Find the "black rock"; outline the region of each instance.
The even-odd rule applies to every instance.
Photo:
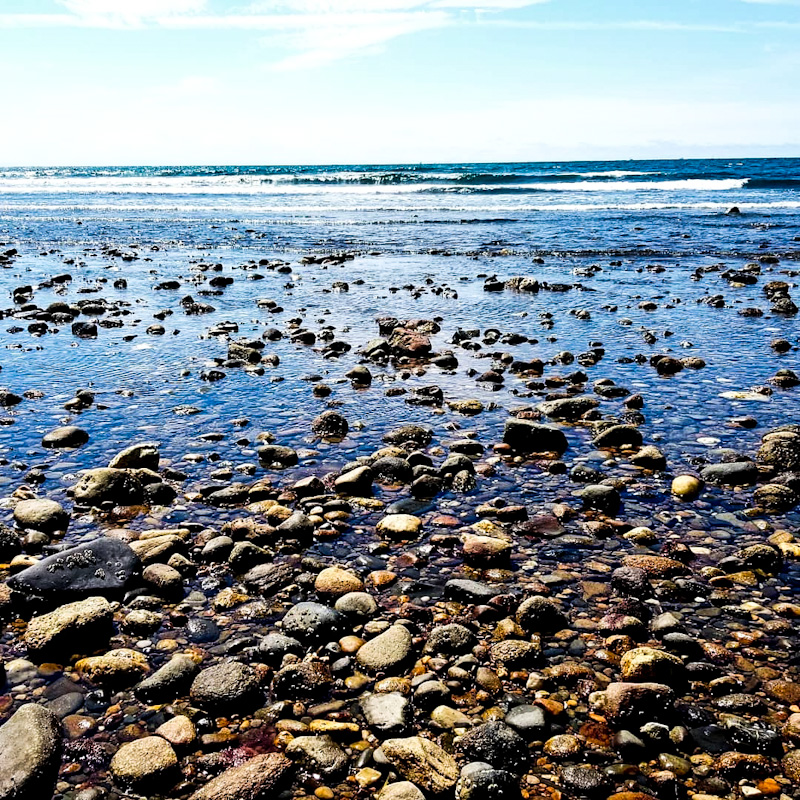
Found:
[[[62,551],[46,558],[10,578],[7,583],[11,588],[26,594],[58,599],[73,599],[82,596],[114,594],[121,593],[141,572],[141,562],[135,552],[123,541],[111,538],[103,538]]]
[[[458,742],[458,748],[468,758],[474,761],[481,761],[489,763],[494,767],[506,769],[517,774],[524,771],[529,761],[529,753],[526,741],[522,736],[503,722],[496,721],[483,724],[467,732]]]

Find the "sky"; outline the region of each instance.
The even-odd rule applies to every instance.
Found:
[[[138,164],[357,164],[631,158],[800,156],[800,0],[241,0],[0,0],[0,70],[5,119],[0,127],[0,164],[8,166]]]

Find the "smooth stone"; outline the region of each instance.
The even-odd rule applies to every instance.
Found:
[[[370,729],[380,736],[393,736],[402,735],[409,727],[412,720],[412,708],[407,698],[397,693],[390,693],[386,694],[371,694],[364,697],[360,700],[360,707]]]
[[[88,432],[76,426],[64,426],[53,430],[44,435],[41,443],[43,447],[52,449],[61,448],[77,448],[88,442],[90,438]]]
[[[364,644],[357,652],[357,660],[360,666],[371,672],[389,671],[399,667],[409,658],[412,648],[412,637],[407,628],[401,625],[393,625],[387,630]]]
[[[32,617],[24,634],[23,639],[32,657],[40,658],[46,655],[70,655],[87,646],[95,651],[100,643],[107,640],[112,633],[113,608],[108,601],[101,597],[91,597],[84,600],[66,604],[45,615]]]
[[[286,755],[294,761],[298,762],[308,770],[329,777],[340,774],[347,769],[348,761],[345,751],[328,735],[319,736],[296,736],[286,747]]]
[[[389,739],[383,743],[381,748],[383,755],[388,762],[402,777],[416,785],[425,792],[438,794],[451,790],[455,785],[459,776],[459,770],[454,758],[433,741],[420,737]]]
[[[168,702],[186,693],[192,681],[199,671],[199,664],[193,657],[183,654],[176,654],[168,661],[134,688],[134,694],[143,701],[151,703]]]
[[[14,508],[13,515],[15,521],[19,527],[49,533],[66,530],[69,524],[70,516],[60,503],[46,498],[37,498],[19,501]]]
[[[327,595],[338,597],[351,592],[361,592],[364,588],[363,582],[354,572],[337,567],[329,567],[322,570],[316,578],[314,587],[316,592],[321,595]]]
[[[389,514],[379,521],[377,527],[378,532],[393,538],[408,539],[416,537],[419,533],[422,526],[421,520],[417,517],[407,514]]]
[[[344,620],[341,614],[333,608],[319,603],[309,602],[301,602],[290,608],[283,618],[282,623],[283,632],[287,635],[303,641],[326,639],[326,641],[333,640],[344,625]]]
[[[60,720],[53,712],[39,705],[31,703],[22,706],[0,728],[0,797],[4,800],[35,800],[49,798],[53,795],[61,761],[62,740]]]
[[[153,789],[163,790],[173,785],[177,777],[178,759],[170,743],[158,736],[147,736],[121,745],[111,760],[110,769],[116,781],[124,786],[134,788],[138,791]]]
[[[190,690],[190,699],[202,708],[221,714],[235,713],[255,706],[260,698],[260,686],[255,671],[248,665],[238,662],[231,661],[220,663],[202,670],[193,680]]]
[[[269,752],[269,754],[257,755],[241,764],[230,768],[211,780],[191,796],[189,800],[269,800],[277,795],[287,781],[292,769],[292,762],[281,754]]]

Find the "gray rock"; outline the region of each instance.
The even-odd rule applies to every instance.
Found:
[[[377,672],[390,671],[399,667],[410,657],[412,649],[412,638],[407,628],[401,625],[393,625],[389,629],[362,645],[357,652],[357,661],[361,667],[371,672]]]
[[[133,473],[127,470],[110,468],[89,469],[83,473],[73,488],[73,496],[76,503],[91,506],[98,506],[108,502],[117,505],[134,505],[140,503],[143,497],[143,490],[141,482]]]
[[[467,653],[476,643],[476,638],[472,631],[460,624],[454,623],[437,627],[431,630],[425,646],[425,652],[440,653],[449,655]]]
[[[199,670],[199,665],[192,657],[182,654],[176,654],[166,663],[134,687],[134,693],[141,700],[148,703],[159,703],[168,702],[186,693]]]
[[[278,633],[273,632],[268,634],[260,642],[258,647],[259,655],[264,659],[265,663],[273,665],[281,665],[284,655],[291,654],[300,657],[305,652],[302,644],[295,638]]]
[[[116,781],[126,787],[130,787],[141,793],[157,789],[161,791],[172,786],[179,774],[177,757],[171,745],[160,736],[147,736],[123,744],[119,747],[111,761],[110,770]]]
[[[433,429],[424,426],[413,424],[408,424],[395,429],[384,435],[383,441],[389,444],[402,445],[408,442],[412,442],[417,446],[421,448],[427,447],[431,442],[433,438]]]
[[[734,486],[751,484],[756,482],[759,474],[757,466],[754,462],[748,461],[734,462],[709,465],[701,470],[701,478],[709,483]]]
[[[582,501],[584,508],[589,509],[594,509],[613,517],[619,512],[621,501],[619,493],[614,487],[601,484],[588,485],[577,493]]]
[[[394,783],[386,784],[377,796],[377,800],[425,800],[425,796],[419,788],[409,781],[401,781]]]
[[[546,722],[544,712],[539,706],[531,705],[521,705],[513,707],[506,715],[505,723],[529,740],[539,738],[546,728]]]
[[[496,587],[492,586],[468,579],[450,579],[445,585],[445,596],[449,599],[457,600],[462,602],[479,603],[486,603],[498,594],[501,591]]]
[[[5,800],[35,800],[49,798],[53,795],[60,765],[62,743],[60,722],[57,716],[42,706],[30,703],[21,706],[0,729],[0,799]]]
[[[335,610],[348,617],[367,618],[374,616],[377,611],[378,607],[376,602],[372,596],[366,592],[350,592],[338,598],[335,603]]]
[[[282,621],[283,630],[286,635],[294,637],[301,641],[320,640],[330,641],[336,638],[337,633],[344,628],[344,619],[340,613],[331,607],[312,602],[303,602],[295,605],[287,612]]]
[[[412,709],[408,700],[399,693],[387,693],[385,694],[371,694],[364,697],[360,700],[360,706],[369,727],[380,737],[403,735],[409,727],[412,720]]]
[[[349,470],[338,477],[334,482],[334,486],[337,493],[344,495],[359,497],[369,497],[372,493],[372,485],[374,477],[372,469],[367,466],[362,466]]]
[[[77,448],[89,441],[89,434],[84,430],[75,426],[65,426],[53,430],[44,435],[42,442],[42,446],[46,448]]]
[[[472,762],[463,767],[455,792],[456,800],[517,800],[520,796],[519,779],[507,770],[495,769],[492,765],[485,762]]]
[[[66,531],[70,518],[69,513],[57,502],[49,499],[37,498],[18,502],[14,509],[13,515],[16,523],[22,528],[51,533],[55,531]]]
[[[519,607],[516,614],[517,621],[523,629],[530,633],[553,632],[568,626],[568,619],[555,602],[547,597],[537,596],[526,599]]]
[[[278,699],[289,699],[293,700],[304,699],[308,700],[324,695],[330,688],[332,681],[330,669],[327,665],[320,662],[301,662],[287,665],[277,672],[274,677],[272,686],[273,692]]]
[[[602,430],[593,440],[593,445],[599,449],[615,449],[627,446],[640,447],[642,443],[642,436],[638,429],[631,425],[626,425],[613,425]]]
[[[259,682],[253,669],[248,665],[233,661],[227,661],[202,670],[193,681],[190,690],[190,699],[202,708],[216,713],[225,714],[250,709],[257,704],[261,697]]]
[[[587,412],[599,406],[599,401],[589,396],[581,396],[577,397],[562,398],[554,400],[542,402],[536,406],[537,410],[549,417],[553,419],[571,421],[575,421]]]
[[[121,593],[141,572],[141,561],[127,543],[114,538],[102,538],[49,556],[8,579],[9,587],[27,594],[60,598]]]

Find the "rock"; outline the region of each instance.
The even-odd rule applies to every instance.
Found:
[[[465,400],[448,401],[448,407],[455,412],[468,416],[473,416],[482,413],[484,410],[484,405],[480,400],[474,399],[467,399]]]
[[[190,696],[193,702],[205,709],[220,714],[229,714],[248,709],[257,704],[261,696],[258,678],[252,667],[239,662],[227,661],[202,670],[193,681],[190,690]]]
[[[431,442],[433,438],[433,430],[424,426],[413,424],[408,424],[395,429],[384,435],[383,441],[388,444],[402,445],[411,442],[416,446],[422,448],[427,447]]]
[[[412,638],[407,628],[401,625],[394,625],[360,647],[357,653],[357,660],[360,666],[370,672],[390,671],[397,668],[407,660],[411,654],[412,646]]]
[[[8,562],[22,551],[22,543],[19,534],[13,529],[6,525],[0,523],[0,562]]]
[[[758,478],[758,469],[755,463],[750,461],[742,461],[709,465],[701,470],[701,476],[704,481],[715,484],[735,486],[753,484]]]
[[[90,657],[79,660],[74,666],[80,675],[95,684],[113,689],[117,689],[128,686],[139,681],[149,670],[149,664],[146,656],[137,651],[123,648],[110,651],[103,655]]]
[[[290,565],[284,564],[264,563],[256,566],[247,571],[242,580],[246,587],[250,590],[258,593],[264,597],[271,597],[293,581],[294,577],[294,571]]]
[[[633,682],[648,682],[665,684],[673,687],[682,685],[685,681],[685,671],[683,663],[680,658],[664,651],[648,647],[640,647],[629,650],[623,654],[620,664],[621,674],[624,681]]]
[[[295,512],[277,526],[277,530],[282,537],[286,539],[295,539],[301,541],[309,540],[313,535],[314,531],[314,525],[312,520],[306,515],[301,512]]]
[[[277,698],[294,700],[303,699],[312,699],[324,695],[329,689],[332,682],[331,671],[325,663],[315,662],[301,662],[287,665],[278,671],[273,678],[273,691]]]
[[[655,683],[642,683],[616,682],[608,685],[604,691],[597,694],[602,712],[611,723],[624,727],[643,724],[648,721],[657,721],[669,716],[675,697],[673,690],[667,685]]]
[[[405,356],[416,359],[425,358],[431,351],[431,343],[428,336],[416,331],[399,327],[394,329],[389,337],[388,342],[394,354],[398,356]]]
[[[553,600],[539,595],[526,599],[518,608],[516,614],[516,620],[523,629],[530,633],[555,632],[568,626],[569,622],[566,616]]]
[[[346,472],[339,476],[334,482],[334,486],[337,493],[348,496],[360,497],[362,496],[367,497],[372,494],[372,485],[374,478],[373,470],[367,466],[361,466]]]
[[[698,478],[692,475],[679,475],[674,478],[671,485],[671,493],[682,499],[689,500],[697,498],[704,487],[704,483]]]
[[[70,518],[69,514],[58,502],[48,499],[37,499],[19,501],[14,509],[13,517],[16,523],[22,528],[51,533],[55,531],[66,531]]]
[[[49,798],[53,795],[61,761],[62,740],[60,720],[54,713],[37,704],[29,703],[21,706],[0,728],[0,797],[4,800],[35,800]]]
[[[466,534],[462,537],[463,543],[463,553],[465,560],[480,566],[502,565],[508,562],[513,548],[512,543],[496,537]]]
[[[294,761],[298,762],[309,771],[328,777],[336,776],[347,769],[348,761],[346,753],[328,734],[319,736],[296,736],[286,747],[286,755]]]
[[[130,787],[138,792],[154,790],[161,792],[174,784],[178,776],[178,759],[172,746],[164,739],[158,736],[147,736],[121,745],[111,760],[110,769],[116,781],[126,787]]]
[[[464,734],[458,742],[457,747],[469,760],[486,762],[497,768],[502,768],[518,774],[524,771],[529,761],[529,754],[527,744],[520,734],[503,722],[496,721],[482,724]]]
[[[66,426],[52,430],[43,437],[41,442],[43,447],[52,449],[61,448],[77,448],[89,441],[89,434],[84,430],[75,426]]]
[[[298,464],[298,454],[293,448],[270,444],[259,448],[258,453],[259,459],[265,466],[282,469]]]
[[[641,448],[639,451],[630,457],[630,461],[636,466],[653,471],[664,471],[667,466],[667,460],[665,455],[655,446],[650,445]]]
[[[546,401],[541,403],[536,406],[537,410],[546,416],[553,419],[562,420],[573,422],[579,419],[587,412],[599,406],[599,401],[592,397],[588,396],[579,396]]]
[[[575,796],[588,797],[606,796],[609,788],[609,782],[605,775],[596,767],[588,765],[565,766],[561,770],[561,779],[567,791]]]
[[[425,800],[425,797],[418,787],[409,781],[400,781],[398,782],[386,784],[382,790],[377,794],[377,800]]]
[[[768,513],[780,513],[791,510],[800,502],[800,497],[797,493],[787,486],[779,484],[765,484],[757,488],[754,493],[754,503]]]
[[[79,601],[63,605],[49,613],[31,618],[23,638],[30,654],[35,657],[70,655],[87,646],[92,650],[97,649],[98,645],[109,638],[112,632],[113,608],[105,598],[95,596]]]
[[[445,585],[445,595],[447,598],[463,602],[480,603],[486,603],[499,593],[497,589],[491,586],[475,581],[467,579],[450,579]]]
[[[623,566],[641,570],[650,578],[665,578],[672,577],[688,573],[689,569],[686,565],[679,561],[668,557],[645,554],[634,554],[623,557]]]
[[[241,764],[230,768],[211,780],[191,796],[189,800],[268,800],[278,795],[289,777],[292,767],[291,761],[277,752],[261,755],[257,755]]]
[[[196,731],[195,726],[191,720],[186,716],[182,715],[178,715],[173,717],[158,727],[155,733],[165,739],[174,747],[186,747],[192,744],[196,738]]]
[[[372,617],[377,612],[378,608],[377,604],[373,597],[367,593],[362,591],[346,593],[337,599],[335,605],[335,610],[348,617],[364,618],[364,619]]]
[[[334,609],[318,603],[308,602],[303,602],[295,605],[287,612],[282,621],[283,630],[286,635],[294,637],[302,641],[320,640],[329,641],[335,638],[344,626],[344,618]]]
[[[113,457],[109,463],[109,468],[120,469],[141,469],[157,471],[159,467],[160,458],[159,447],[157,443],[151,442],[144,442],[132,445],[122,451]]]
[[[187,692],[194,678],[199,673],[199,665],[195,659],[190,656],[182,654],[177,654],[147,678],[140,682],[134,689],[134,694],[145,703],[162,703],[171,701]]]
[[[476,643],[476,638],[473,632],[461,624],[454,623],[432,628],[425,646],[425,653],[440,653],[448,655],[467,653]]]
[[[625,447],[640,447],[642,443],[642,435],[634,426],[621,424],[623,425],[613,425],[603,430],[597,435],[593,441],[593,445],[599,449],[617,449]]]
[[[363,590],[364,584],[358,576],[351,572],[338,567],[330,567],[321,571],[316,578],[314,587],[317,594],[338,597],[351,592],[359,592]]]
[[[515,450],[524,453],[531,453],[554,452],[561,454],[567,449],[568,445],[565,435],[561,430],[552,426],[544,425],[523,419],[511,418],[505,422],[503,441]]]
[[[349,430],[349,424],[345,417],[339,413],[334,411],[325,411],[313,420],[311,426],[313,432],[322,438],[331,439],[341,439],[345,437]]]
[[[140,481],[128,470],[108,468],[98,468],[84,471],[73,489],[73,495],[75,502],[82,505],[97,506],[107,503],[111,503],[115,505],[134,505],[142,502],[143,490]]]
[[[784,755],[781,761],[781,767],[784,775],[796,785],[800,785],[800,751],[796,750],[791,750]]]
[[[285,655],[290,654],[300,657],[304,654],[305,650],[301,642],[294,638],[278,633],[270,633],[262,639],[258,646],[259,656],[267,663],[271,665],[280,665]]]
[[[421,529],[422,523],[419,518],[409,514],[389,514],[378,522],[377,531],[392,538],[405,539],[410,539],[416,537]]]
[[[490,764],[483,762],[471,762],[462,769],[455,793],[456,800],[517,800],[520,796],[519,778],[505,769],[496,769]]]
[[[130,546],[121,540],[110,538],[103,538],[61,551],[44,559],[11,577],[7,582],[13,589],[28,594],[57,598],[86,595],[112,595],[124,591],[141,572],[141,561]]]
[[[403,695],[394,692],[385,694],[368,694],[360,700],[360,706],[369,727],[380,737],[401,735],[406,732],[412,721],[412,709],[410,703]]]
[[[757,460],[772,466],[779,472],[795,472],[800,471],[800,427],[795,425],[771,430],[762,437],[762,444],[757,454]]]
[[[384,742],[381,748],[386,759],[399,774],[426,792],[433,794],[440,794],[451,790],[455,785],[459,776],[459,771],[455,760],[434,741],[420,737],[390,739]]]
[[[511,727],[528,740],[541,738],[541,734],[546,730],[546,719],[543,711],[539,706],[531,705],[519,705],[510,709],[505,718],[505,724]]]
[[[587,486],[578,492],[578,494],[582,501],[584,508],[597,510],[609,516],[613,517],[617,515],[619,511],[621,503],[621,499],[618,491],[613,486],[609,486],[602,484],[596,484]]]
[[[490,652],[492,660],[509,668],[528,668],[541,656],[541,645],[539,641],[532,642],[521,640],[510,639],[492,644]]]
[[[183,578],[177,570],[163,563],[152,563],[145,568],[142,574],[143,581],[157,594],[163,597],[177,600],[183,597]]]

